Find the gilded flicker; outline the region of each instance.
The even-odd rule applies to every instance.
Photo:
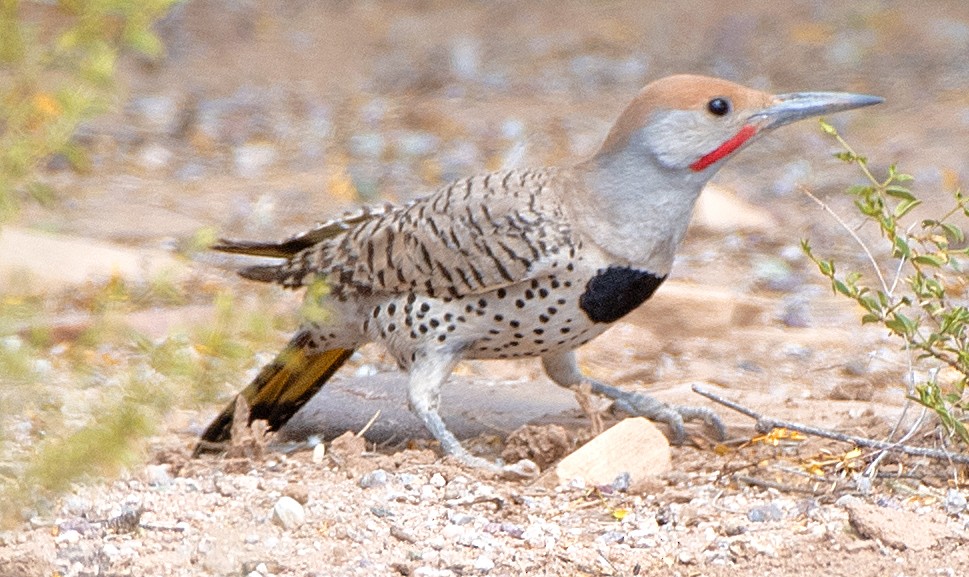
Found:
[[[702,419],[723,435],[723,424],[710,409],[669,406],[643,394],[624,391],[581,375],[573,352],[648,299],[667,277],[702,187],[731,156],[764,133],[799,119],[877,104],[879,97],[849,93],[813,92],[773,95],[715,78],[681,75],[658,80],[644,87],[617,120],[594,156],[572,167],[505,170],[461,179],[406,205],[368,208],[322,224],[281,242],[222,241],[214,250],[281,259],[277,264],[247,267],[239,273],[246,278],[296,288],[323,284],[327,290],[307,290],[308,305],[326,313],[307,318],[285,349],[241,393],[251,407],[250,419],[266,419],[273,431],[282,426],[363,343],[381,342],[409,375],[408,403],[446,453],[469,465],[497,470],[500,466],[468,453],[448,429],[438,413],[439,392],[458,360],[540,357],[548,377],[563,387],[588,384],[592,392],[614,399],[623,410],[669,424],[674,442],[685,439],[684,420]],[[229,439],[233,410],[232,404],[204,431],[201,447]],[[528,462],[504,470],[528,470]]]

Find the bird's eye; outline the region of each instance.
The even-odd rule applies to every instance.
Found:
[[[719,97],[708,101],[707,108],[709,112],[717,116],[723,116],[730,112],[731,106],[730,101],[725,98]]]

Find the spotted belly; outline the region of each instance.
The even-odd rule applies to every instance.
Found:
[[[463,357],[478,359],[507,359],[538,356],[579,347],[604,332],[613,322],[635,308],[649,297],[664,279],[642,271],[621,267],[605,267],[584,273],[571,267],[559,275],[549,275],[470,297],[434,298],[410,294],[371,304],[362,313],[365,317],[362,330],[372,340],[383,342],[404,367],[412,362],[418,350],[430,347],[459,351]]]

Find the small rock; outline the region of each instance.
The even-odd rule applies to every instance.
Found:
[[[267,169],[275,162],[276,156],[276,152],[274,148],[267,144],[247,144],[233,148],[233,159],[235,171],[239,177],[253,179],[262,177]]]
[[[170,473],[171,465],[169,464],[157,464],[155,465],[148,465],[145,469],[145,478],[149,486],[154,486],[156,487],[169,485],[172,481],[172,477]]]
[[[120,551],[117,546],[112,543],[106,543],[101,549],[101,553],[109,559],[113,560],[117,559],[120,555]]]
[[[312,456],[311,458],[313,463],[318,464],[322,463],[326,456],[326,449],[324,443],[318,443],[313,449]]]
[[[474,520],[474,516],[463,513],[458,513],[456,512],[449,515],[449,521],[455,525],[465,525],[470,523]]]
[[[783,519],[783,513],[777,505],[771,502],[769,505],[759,506],[750,509],[747,514],[747,518],[752,522],[756,522],[779,521]]]
[[[495,565],[494,561],[486,555],[481,555],[475,559],[473,565],[476,570],[484,572],[488,572],[494,569]]]
[[[137,154],[137,161],[140,166],[148,171],[161,170],[169,166],[174,155],[170,149],[158,143],[151,143],[141,148]]]
[[[398,479],[405,489],[411,490],[418,486],[423,485],[422,479],[417,475],[409,473],[401,473],[398,475]]]
[[[359,487],[367,489],[384,485],[388,482],[388,476],[386,471],[382,469],[377,469],[365,474],[361,477],[358,483]]]
[[[889,509],[865,502],[857,497],[839,499],[837,503],[847,510],[851,526],[864,538],[881,540],[884,544],[899,550],[909,549],[918,551],[930,549],[938,543],[951,537],[943,524],[934,522],[927,516],[922,516],[905,510]]]
[[[285,529],[290,530],[298,527],[304,523],[305,519],[305,512],[303,506],[299,504],[296,500],[290,497],[284,496],[279,499],[273,507],[272,516],[272,521]]]
[[[650,422],[642,417],[633,417],[622,421],[599,435],[563,459],[555,469],[560,482],[566,483],[574,479],[581,479],[590,485],[611,485],[620,474],[629,474],[629,488],[634,490],[652,477],[666,472],[670,469],[671,455],[668,439]],[[637,447],[632,452],[629,447]]]
[[[71,545],[76,544],[80,541],[81,536],[79,532],[75,530],[68,530],[62,532],[55,537],[55,543],[63,543]]]
[[[172,97],[165,95],[153,95],[133,99],[129,105],[131,110],[140,117],[143,124],[151,131],[166,135],[174,132],[178,127],[180,112],[178,102]]]
[[[949,489],[946,494],[944,505],[946,512],[951,515],[958,515],[967,509],[967,499],[961,492],[956,489]]]
[[[359,157],[376,159],[382,156],[386,145],[382,135],[375,133],[364,133],[352,135],[348,141],[348,147],[352,155]]]
[[[724,522],[721,528],[724,535],[731,537],[743,534],[743,533],[747,532],[747,525],[737,520],[729,520]]]
[[[439,473],[434,473],[430,479],[429,482],[430,485],[436,488],[444,488],[447,482],[445,478]]]

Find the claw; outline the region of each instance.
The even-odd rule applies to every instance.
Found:
[[[670,443],[676,445],[683,444],[689,438],[683,422],[701,419],[709,426],[713,428],[718,440],[723,441],[726,437],[726,428],[719,416],[711,409],[704,407],[678,406],[670,406],[648,395],[630,391],[625,391],[612,386],[588,379],[593,392],[607,397],[614,400],[614,406],[621,411],[637,416],[642,416],[654,421],[665,423],[670,427]]]
[[[466,467],[486,471],[497,475],[503,478],[511,480],[523,480],[532,479],[538,476],[541,471],[539,467],[532,461],[527,459],[523,459],[513,464],[502,465],[480,457],[475,456],[462,449],[462,450],[451,453],[450,456]]]

